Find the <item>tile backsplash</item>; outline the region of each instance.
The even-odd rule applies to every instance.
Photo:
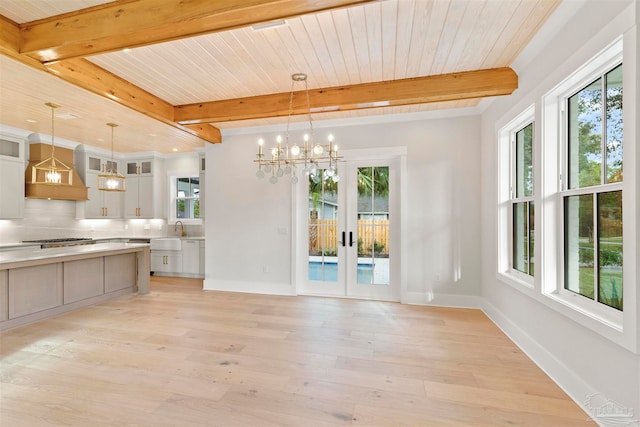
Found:
[[[25,199],[24,219],[10,220],[0,220],[0,244],[16,243],[27,240],[73,237],[101,238],[108,237],[155,237],[180,235],[180,228],[175,232],[173,224],[169,225],[165,219],[134,219],[130,220],[122,219],[76,219],[76,202],[55,200]],[[188,224],[184,227],[188,236],[203,236],[205,226]]]

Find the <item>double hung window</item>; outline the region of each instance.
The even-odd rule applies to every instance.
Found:
[[[176,184],[175,213],[176,219],[195,219],[200,218],[200,192],[199,177],[177,177],[175,182]]]
[[[499,241],[498,272],[501,279],[517,287],[533,288],[535,268],[535,169],[534,165],[535,143],[534,105],[531,105],[500,129],[498,150],[499,160],[499,193],[500,203],[498,211],[499,227]]]
[[[512,237],[511,244],[512,249],[511,260],[511,268],[522,273],[532,276],[534,275],[534,243],[535,239],[534,232],[534,221],[535,211],[534,207],[533,156],[533,123],[530,123],[511,134],[511,207],[512,219],[511,233]]]
[[[566,136],[564,178],[561,193],[564,231],[563,242],[564,289],[618,310],[623,310],[623,277],[622,273],[623,247],[622,189],[623,171],[623,93],[622,64],[616,64],[599,75],[567,98],[565,108]]]

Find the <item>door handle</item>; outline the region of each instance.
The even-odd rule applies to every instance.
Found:
[[[349,246],[352,247],[354,242],[353,239],[353,232],[350,231],[349,234]]]
[[[343,230],[341,234],[342,238],[341,241],[339,242],[344,248],[346,245],[346,232],[344,231]]]

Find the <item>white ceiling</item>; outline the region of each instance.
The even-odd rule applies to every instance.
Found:
[[[289,19],[285,26],[256,31],[249,27],[89,57],[90,61],[174,105],[178,105],[284,92],[291,90],[290,74],[297,72],[308,73],[308,84],[311,89],[509,66],[557,6],[561,0],[388,0]],[[0,123],[25,128],[26,119],[31,118],[39,123],[28,123],[29,130],[47,133],[50,126],[49,112],[43,102],[54,101],[82,118],[56,122],[56,135],[93,145],[107,147],[106,142],[96,140],[110,134],[105,122],[113,121],[121,125],[116,131],[119,138],[128,142],[120,151],[188,151],[205,144],[202,140],[75,87],[57,78],[2,57],[0,80]],[[0,13],[19,24],[106,2],[93,0],[0,0]],[[415,112],[476,106],[478,99],[452,102],[313,114],[315,120]],[[287,118],[273,118],[212,124],[221,129],[281,123]]]

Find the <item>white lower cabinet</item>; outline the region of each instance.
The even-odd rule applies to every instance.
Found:
[[[181,273],[183,268],[182,265],[182,255],[181,251],[152,251],[151,256],[151,271],[165,273]]]
[[[204,241],[201,239],[181,239],[181,250],[173,250],[153,249],[154,243],[152,238],[151,263],[151,271],[155,273],[161,273],[161,275],[172,275],[188,277],[204,277]]]
[[[196,274],[200,274],[200,244],[199,240],[187,240],[183,240],[182,253],[182,261],[183,273]]]
[[[200,244],[200,268],[199,272],[202,277],[206,276],[205,275],[205,241],[201,239]]]

